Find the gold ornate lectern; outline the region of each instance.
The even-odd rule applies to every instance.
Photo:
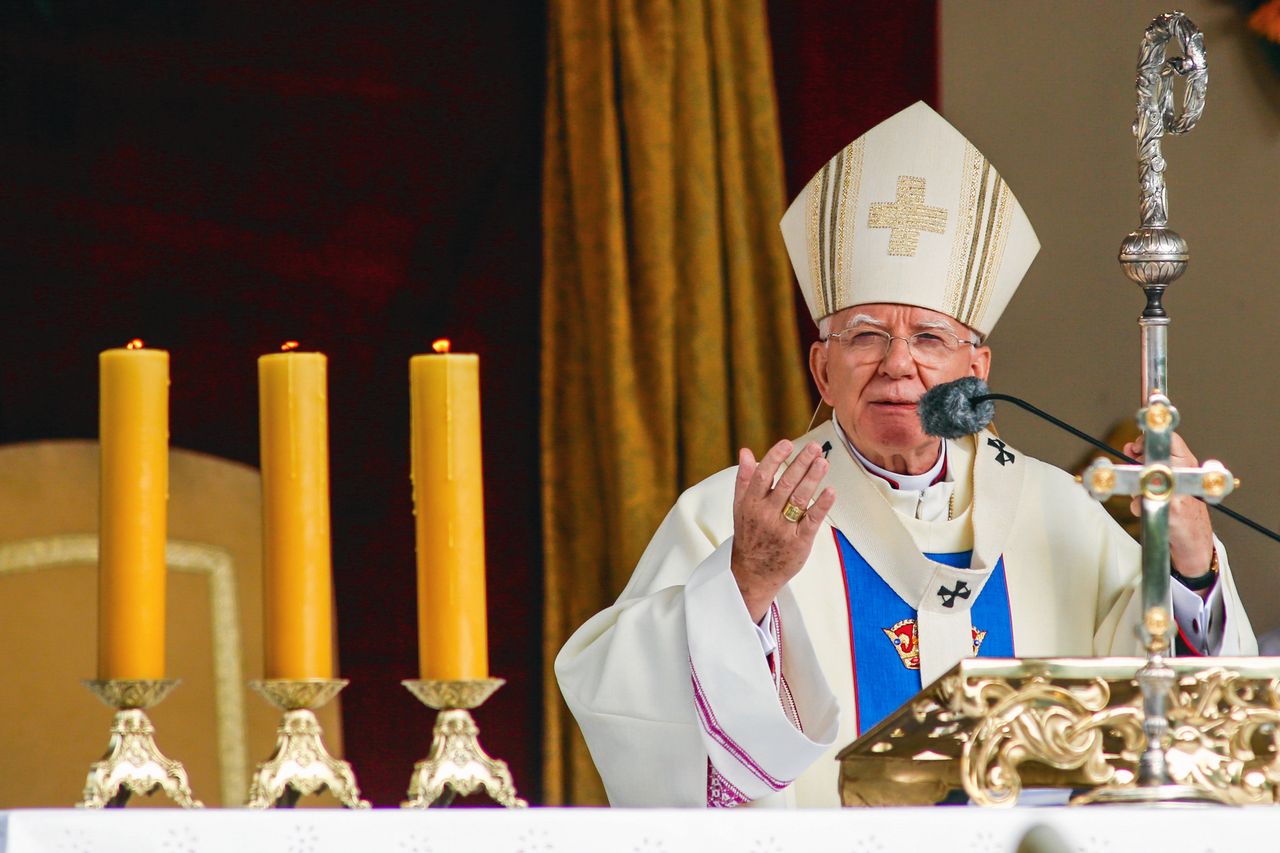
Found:
[[[1075,789],[1073,803],[1124,802],[1129,791],[1139,800],[1138,762],[1147,746],[1138,671],[1147,663],[1141,658],[1017,659],[975,659],[964,660],[839,754],[841,799],[845,806],[920,805],[939,803],[953,791],[963,790],[976,805],[1013,805],[1023,788],[1051,787]],[[1245,805],[1280,802],[1280,658],[1188,658],[1165,661],[1174,676],[1166,707],[1171,739],[1164,753],[1173,786],[1186,789],[1181,801]]]

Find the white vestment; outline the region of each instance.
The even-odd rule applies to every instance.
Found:
[[[1068,474],[1023,454],[987,432],[947,443],[951,519],[926,523],[894,509],[895,497],[853,459],[830,421],[794,443],[829,446],[827,484],[838,495],[805,566],[779,594],[771,613],[781,652],[767,657],[731,572],[732,506],[736,469],[726,469],[684,492],[659,528],[618,601],[576,630],[558,656],[554,667],[565,699],[581,727],[612,804],[619,806],[698,806],[751,802],[756,805],[839,806],[836,753],[858,735],[849,606],[836,528],[895,593],[917,611],[919,667],[925,685],[975,650],[969,609],[1003,556],[1013,647],[1018,658],[1143,654],[1138,637],[1140,548]],[[1216,540],[1224,618],[1210,628],[1219,654],[1256,654],[1256,641],[1237,595],[1224,550]],[[952,552],[973,549],[970,568],[955,568],[928,560],[923,553]],[[970,588],[969,598],[943,597],[960,579]]]

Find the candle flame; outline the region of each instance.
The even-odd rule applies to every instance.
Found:
[[[286,352],[298,349],[300,345],[298,341],[291,340],[284,342],[281,346],[281,350]]]
[[[449,339],[445,338],[441,338],[432,343],[432,348],[435,353],[449,353],[450,351],[451,343]]]
[[[144,348],[144,343],[141,339],[135,338],[126,344],[126,350],[139,350]]]

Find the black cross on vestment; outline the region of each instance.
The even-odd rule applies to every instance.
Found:
[[[996,461],[1003,467],[1007,463],[1011,463],[1015,461],[1015,455],[1006,449],[1007,445],[1002,440],[994,438],[988,438],[988,445],[997,449]]]
[[[945,585],[940,587],[936,594],[942,599],[942,605],[947,608],[952,608],[957,597],[962,598],[967,600],[970,597],[971,591],[965,581],[958,580],[954,589],[948,589]]]

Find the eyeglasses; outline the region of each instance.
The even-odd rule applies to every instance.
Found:
[[[926,367],[936,367],[945,364],[961,346],[978,346],[977,342],[963,339],[948,331],[941,329],[932,329],[921,331],[906,337],[893,335],[880,329],[862,326],[855,326],[830,334],[826,340],[834,340],[860,363],[878,362],[887,355],[894,340],[903,340],[907,345],[910,354],[917,364]]]

